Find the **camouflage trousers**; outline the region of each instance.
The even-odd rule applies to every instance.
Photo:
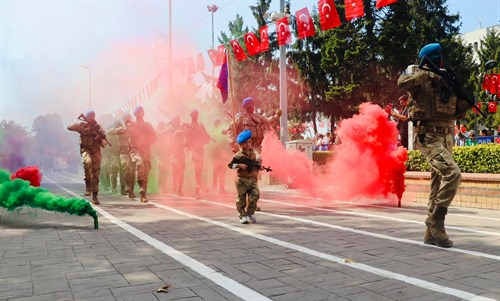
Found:
[[[135,164],[137,182],[142,190],[146,191],[148,186],[148,181],[149,173],[151,169],[151,159],[149,154],[143,154],[135,152],[131,152],[131,158],[132,162]]]
[[[105,191],[110,189],[110,185],[113,190],[116,190],[117,186],[117,182],[118,176],[120,169],[120,165],[119,158],[116,156],[109,158],[102,158],[101,163],[100,182]]]
[[[102,158],[100,148],[96,148],[94,149],[81,149],[80,152],[82,159],[84,171],[84,178],[85,182],[90,184],[90,192],[99,192],[99,181],[101,160]]]
[[[238,177],[235,182],[238,195],[236,203],[236,208],[239,214],[239,218],[249,215],[253,215],[255,212],[257,207],[257,203],[260,197],[260,191],[258,185],[258,180],[255,178],[248,178]],[[248,197],[248,208],[246,211],[247,201],[247,195]]]
[[[126,190],[132,189],[133,192],[133,190],[135,179],[135,165],[131,158],[130,153],[128,150],[120,150],[119,154],[122,171],[121,175],[120,176],[120,185],[126,187]]]
[[[198,189],[203,186],[204,186],[202,182],[202,174],[204,163],[204,155],[203,151],[192,151],[191,154],[191,158],[193,162],[194,166],[194,171],[196,187]]]
[[[182,192],[183,188],[184,177],[185,167],[185,158],[184,153],[180,154],[177,154],[172,157],[172,173],[173,191],[176,192]]]
[[[433,212],[435,206],[444,207],[449,207],[455,196],[461,181],[461,172],[457,164],[452,157],[453,136],[450,134],[430,133],[428,131],[422,144],[415,134],[414,143],[416,147],[423,155],[431,166],[431,189],[427,208],[429,212]]]

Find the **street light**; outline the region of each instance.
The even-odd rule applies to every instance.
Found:
[[[88,69],[89,73],[89,109],[93,108],[92,107],[91,94],[91,68],[88,66],[84,65],[80,65],[81,68]]]
[[[211,11],[212,23],[212,50],[214,47],[214,14],[218,9],[219,7],[216,5],[208,5],[207,8],[210,13]]]
[[[487,71],[492,69],[497,65],[497,61],[495,60],[489,60],[485,63],[484,68],[484,74],[481,74],[480,72],[478,87],[476,97],[476,107],[479,101],[479,95],[481,90],[481,86],[483,78],[483,76]],[[475,113],[474,116],[474,131],[477,135],[478,130],[477,125],[477,113]]]

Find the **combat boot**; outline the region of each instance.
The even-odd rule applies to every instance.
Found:
[[[453,247],[453,242],[449,239],[445,230],[444,224],[445,220],[445,216],[447,213],[447,207],[435,207],[433,212],[431,216],[430,215],[431,223],[430,230],[432,238],[437,246],[445,248]]]
[[[121,185],[121,189],[120,194],[123,195],[127,195],[127,189],[125,185]]]
[[[140,191],[140,201],[144,203],[147,203],[148,201],[147,197],[146,196],[146,190],[143,188],[141,188]]]
[[[98,194],[98,192],[92,192],[92,203],[97,205],[100,204],[100,203],[97,196]]]
[[[133,189],[129,189],[128,193],[128,197],[131,198],[136,198],[136,196],[133,191]]]
[[[426,226],[426,230],[424,236],[424,244],[433,245],[435,245],[436,244],[431,232],[432,218],[431,219],[432,214],[429,213],[428,216],[425,221]]]
[[[85,180],[85,186],[86,186],[84,195],[86,196],[90,196],[91,195],[90,180]]]

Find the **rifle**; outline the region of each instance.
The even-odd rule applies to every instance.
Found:
[[[265,167],[263,166],[256,161],[249,159],[245,158],[241,158],[239,159],[233,158],[231,162],[228,165],[229,168],[232,168],[232,165],[235,164],[244,164],[248,166],[248,169],[246,169],[250,172],[255,168],[259,170],[261,169],[261,167],[268,172],[272,171],[273,170],[269,167],[271,166]]]
[[[425,55],[418,66],[422,70],[430,71],[442,77],[445,81],[448,86],[452,88],[456,95],[460,98],[466,100],[469,106],[475,108],[484,118],[488,117],[476,106],[474,98],[469,92],[464,89],[462,81],[458,75],[450,67],[443,69],[441,69],[437,66],[429,59]],[[446,102],[450,95],[444,96]],[[426,63],[429,68],[425,68],[424,66]]]
[[[97,122],[96,125],[91,125],[84,114],[83,113],[78,116],[78,120],[80,120],[86,122],[92,130],[96,135],[96,139],[97,139],[100,141],[104,140],[108,144],[112,147],[111,143],[107,140],[106,136],[102,136],[96,128]]]

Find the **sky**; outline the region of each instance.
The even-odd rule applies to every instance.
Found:
[[[65,122],[72,120],[91,106],[98,115],[114,112],[139,94],[146,98],[144,90],[155,78],[160,80],[160,87],[147,96],[156,102],[166,96],[164,79],[161,72],[166,69],[169,27],[169,1],[161,1],[14,1],[0,0],[0,77],[0,119],[14,120],[30,129],[34,117],[42,114],[55,113],[62,115]],[[256,23],[249,9],[249,5],[255,5],[258,1],[232,0],[221,1],[185,0],[172,0],[172,19],[173,63],[178,64],[186,58],[202,52],[207,62],[206,50],[212,46],[212,17],[206,6],[214,4],[220,7],[214,15],[214,28],[216,40],[222,30],[226,32],[228,23],[239,13],[250,30],[255,30]],[[500,0],[448,0],[448,8],[451,13],[460,13],[462,22],[461,33],[500,24]],[[311,9],[318,4],[316,0],[291,0],[292,13],[306,6]],[[271,10],[279,11],[279,0],[273,0]],[[151,109],[163,109],[150,106]]]

